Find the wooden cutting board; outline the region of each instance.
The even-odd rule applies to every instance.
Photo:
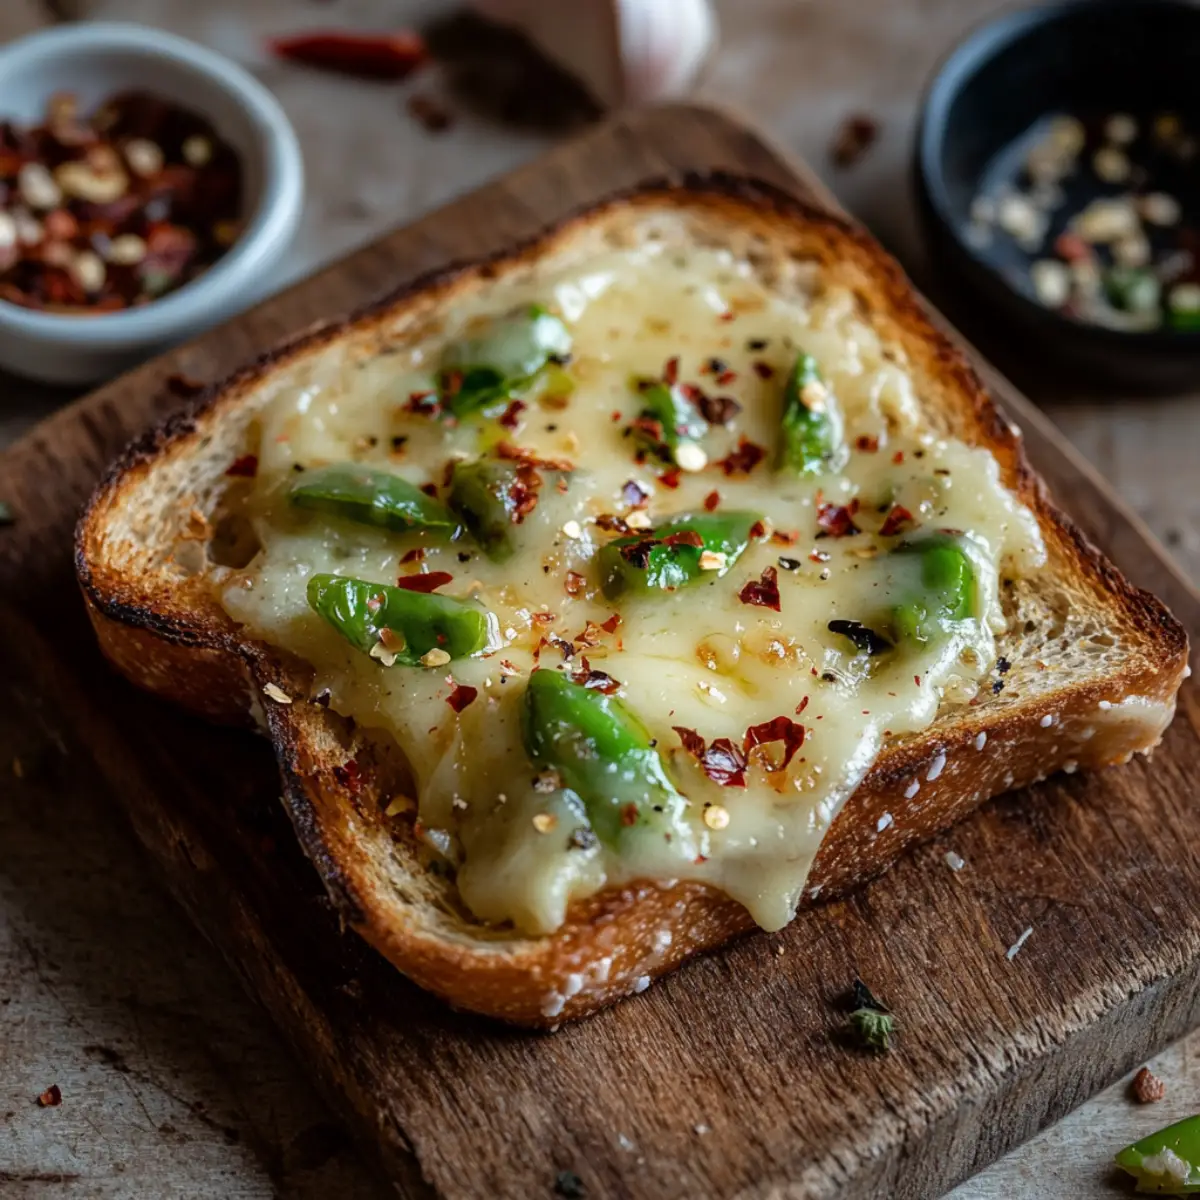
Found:
[[[312,321],[365,304],[420,272],[501,249],[603,195],[688,168],[744,171],[831,205],[819,184],[729,117],[681,106],[618,118],[534,164],[358,253],[236,321],[108,386],[52,418],[0,458],[0,493],[17,515],[0,533],[0,638],[6,668],[42,691],[88,747],[173,894],[278,1022],[339,1112],[382,1152],[385,1168],[407,1198],[552,1197],[560,1171],[578,1175],[588,1197],[934,1197],[1074,1106],[1200,1020],[1200,869],[1191,807],[1200,760],[1200,698],[1189,682],[1166,742],[1153,760],[1091,776],[1064,777],[998,800],[849,899],[802,914],[783,934],[757,936],[687,967],[643,995],[551,1036],[517,1032],[452,1012],[405,981],[338,926],[275,798],[279,789],[268,749],[249,735],[212,729],[134,692],[98,658],[72,578],[69,540],[76,512],[108,460],[131,435],[178,403],[164,383],[173,372],[211,380]],[[1079,522],[1137,582],[1158,592],[1200,641],[1200,600],[1122,506],[1029,402],[981,365],[1007,410],[1024,428],[1032,459]],[[894,1053],[869,1057],[840,1040],[841,999],[856,974],[892,1003],[904,1031]],[[968,865],[954,873],[942,857],[951,847]],[[1033,928],[1013,960],[1005,951]]]

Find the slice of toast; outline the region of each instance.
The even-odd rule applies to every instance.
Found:
[[[299,837],[345,920],[410,978],[457,1006],[531,1026],[553,1026],[638,991],[689,957],[754,927],[742,906],[704,884],[648,882],[604,891],[571,907],[566,923],[553,934],[533,938],[471,918],[446,875],[429,870],[410,815],[385,816],[384,807],[405,785],[405,765],[394,742],[353,725],[310,699],[312,672],[304,663],[245,635],[216,600],[210,576],[234,552],[221,521],[229,464],[247,451],[254,416],[280,389],[370,355],[383,343],[427,335],[442,311],[501,277],[655,236],[728,249],[769,285],[800,263],[815,263],[823,279],[847,288],[883,342],[905,356],[927,419],[935,430],[994,453],[1005,484],[1035,513],[1046,546],[1048,563],[1036,576],[1005,585],[1003,599],[1009,628],[998,640],[999,668],[980,701],[943,705],[934,724],[921,735],[892,738],[824,837],[804,902],[844,892],[884,870],[907,846],[933,835],[997,793],[1042,779],[1051,772],[1116,764],[1157,744],[1174,711],[1174,697],[1187,668],[1186,633],[1157,600],[1129,584],[1056,508],[1024,459],[1018,432],[999,415],[965,360],[931,325],[898,267],[863,232],[765,185],[724,175],[650,186],[604,202],[506,255],[420,279],[365,313],[305,335],[239,372],[131,446],[99,487],[77,527],[76,562],[85,600],[104,652],[133,682],[215,721],[256,724],[268,734],[281,766],[284,801]],[[349,779],[343,765],[353,758],[359,771]]]

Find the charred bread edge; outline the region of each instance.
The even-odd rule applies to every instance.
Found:
[[[1045,534],[1062,536],[1064,554],[1129,613],[1130,621],[1155,641],[1157,661],[1124,678],[1116,695],[1110,680],[1072,688],[1056,717],[1059,742],[1103,700],[1113,705],[1132,694],[1169,704],[1186,667],[1187,637],[1160,601],[1130,584],[1054,503],[1028,464],[1019,435],[997,410],[965,357],[930,322],[901,270],[863,230],[770,184],[721,171],[649,181],[581,208],[522,243],[474,262],[455,263],[424,274],[344,319],[316,326],[262,354],[133,442],[104,477],[81,517],[76,534],[76,570],[102,647],[118,666],[138,680],[143,657],[154,642],[169,657],[175,688],[157,689],[213,719],[246,723],[249,713],[264,723],[256,701],[257,686],[296,679],[296,666],[271,649],[240,638],[231,622],[197,621],[94,570],[88,551],[90,529],[127,480],[147,472],[162,453],[197,432],[200,420],[237,401],[266,371],[384,316],[403,301],[535,256],[577,225],[628,204],[681,195],[747,207],[757,216],[807,223],[852,251],[881,290],[871,305],[927,348],[932,358],[920,368],[969,400],[974,424],[1001,464],[1006,483],[1034,511]],[[550,1025],[588,1013],[754,925],[740,905],[700,884],[638,885],[608,890],[577,905],[562,930],[550,937],[476,947],[445,941],[416,928],[396,928],[395,914],[375,912],[367,881],[351,853],[344,861],[331,843],[338,831],[325,823],[310,791],[322,782],[306,765],[295,716],[270,705],[264,717],[283,773],[285,800],[297,835],[346,921],[414,980],[459,1006],[530,1025]],[[997,791],[1029,783],[1062,765],[1063,755],[1040,745],[1027,713],[1017,709],[989,723],[993,752],[985,757],[974,752],[975,728],[954,726],[947,735],[899,743],[882,756],[834,823],[817,857],[805,902],[842,893],[887,868],[908,845],[937,833]],[[597,922],[616,928],[618,952],[605,979],[571,991]],[[923,787],[919,815],[901,788],[926,775],[940,757],[945,767]],[[1121,761],[1148,744],[1129,738],[1086,762]],[[959,770],[985,759],[992,767],[980,788],[963,787]],[[996,761],[995,747],[1030,751],[1014,766]],[[654,933],[665,928],[676,933],[666,951],[652,945]],[[876,815],[889,810],[899,815],[886,830],[876,831]],[[198,687],[181,686],[190,672],[199,674]]]

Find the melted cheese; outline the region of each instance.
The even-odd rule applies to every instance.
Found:
[[[947,692],[968,700],[994,661],[1001,574],[1033,571],[1044,556],[1035,520],[1000,483],[997,463],[988,452],[937,436],[922,420],[920,399],[898,353],[886,349],[845,291],[785,296],[722,251],[697,250],[683,256],[651,246],[610,252],[559,274],[507,283],[451,313],[438,337],[332,371],[277,396],[263,412],[254,509],[262,550],[220,593],[227,610],[256,634],[310,661],[335,710],[395,736],[411,763],[421,826],[432,849],[454,864],[463,901],[478,917],[541,933],[558,927],[572,899],[627,880],[701,879],[737,899],[769,930],[793,916],[822,836],[889,738],[926,729]],[[300,466],[350,459],[385,466],[413,482],[442,484],[448,461],[485,452],[501,435],[543,456],[571,459],[578,467],[565,494],[544,486],[537,509],[515,530],[519,551],[506,565],[493,564],[468,540],[428,549],[421,567],[454,575],[441,594],[474,599],[497,617],[500,644],[492,652],[436,669],[387,667],[352,648],[308,608],[304,587],[312,573],[330,571],[387,583],[417,567],[399,561],[422,537],[366,529],[326,516],[292,512],[278,495]],[[571,640],[618,611],[622,623],[582,652],[622,684],[620,696],[653,734],[667,769],[691,804],[670,834],[631,838],[622,855],[571,834],[587,822],[565,799],[539,791],[519,733],[523,690],[543,636]],[[572,327],[576,390],[566,407],[530,396],[514,430],[485,419],[451,426],[404,410],[409,394],[427,388],[442,345],[477,329],[486,316],[536,301],[558,312]],[[863,619],[920,585],[918,560],[879,556],[873,534],[818,538],[817,505],[859,500],[861,525],[876,531],[889,501],[904,505],[923,527],[963,530],[978,582],[980,619],[956,623],[950,636],[870,661],[827,627],[832,618]],[[608,538],[594,518],[630,512],[622,491],[631,479],[644,487],[652,520],[702,509],[715,490],[720,508],[756,510],[793,543],[759,538],[727,573],[657,597],[610,603],[600,593],[592,556]],[[680,377],[739,401],[740,415],[705,438],[708,465],[667,487],[655,463],[638,464],[626,429],[641,407],[630,376],[656,376],[677,355]],[[834,399],[849,450],[843,470],[820,479],[792,479],[772,471],[784,378],[801,348],[815,356]],[[745,788],[721,787],[684,751],[674,726],[741,745],[747,728],[785,714],[805,725],[805,742],[786,770],[774,770],[779,743],[752,754]],[[778,569],[781,611],[742,603],[740,589],[772,565]],[[750,474],[726,474],[719,464],[743,435],[770,452]],[[478,688],[478,698],[459,714],[446,701],[456,683]],[[704,365],[715,356],[729,373],[718,386]],[[542,646],[540,665],[562,664],[559,649]],[[577,596],[566,593],[568,571],[586,580]]]

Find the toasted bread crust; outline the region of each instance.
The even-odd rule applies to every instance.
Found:
[[[416,873],[415,838],[400,820],[383,817],[385,772],[370,741],[306,699],[310,673],[305,666],[245,637],[198,579],[171,579],[133,570],[112,552],[111,529],[133,496],[165,461],[186,454],[274,372],[342,337],[362,336],[406,306],[434,310],[460,290],[546,253],[581,228],[619,211],[653,205],[701,211],[748,227],[820,261],[854,289],[885,341],[902,346],[950,435],[993,451],[1005,482],[1036,513],[1053,567],[1097,595],[1140,640],[1120,671],[1066,686],[1036,703],[1017,702],[996,712],[966,707],[922,736],[890,743],[826,835],[812,872],[805,902],[842,893],[886,869],[905,848],[945,828],[991,796],[1059,770],[1105,766],[1155,745],[1167,723],[1187,661],[1187,635],[1157,600],[1129,584],[1055,507],[1025,461],[1018,433],[999,415],[967,361],[931,326],[901,271],[864,232],[767,185],[718,174],[650,185],[576,215],[530,244],[487,262],[457,266],[417,280],[364,313],[321,327],[263,356],[131,446],[98,488],[78,526],[75,562],[88,609],[104,653],[134,682],[216,721],[265,725],[281,764],[285,800],[298,836],[347,922],[407,975],[453,1004],[521,1024],[545,1027],[579,1017],[644,986],[689,957],[750,930],[754,923],[740,905],[700,883],[642,884],[606,891],[573,906],[563,927],[551,936],[530,938],[426,915],[419,901],[400,906],[371,857],[379,848],[404,842]],[[333,773],[350,756],[365,766],[362,788],[350,795]],[[296,699],[291,705],[258,700],[269,682]]]

